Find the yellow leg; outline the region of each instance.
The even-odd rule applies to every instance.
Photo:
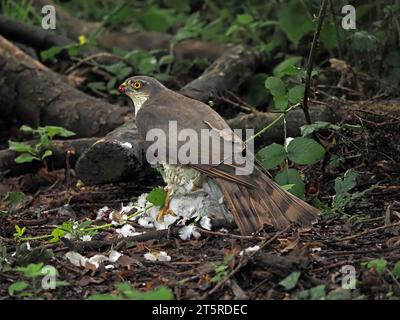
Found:
[[[164,206],[161,209],[158,214],[156,218],[157,221],[160,222],[165,218],[163,217],[167,215],[171,215],[175,216],[176,214],[169,208],[171,193],[172,193],[172,189],[168,188],[166,188],[166,192],[167,192]]]

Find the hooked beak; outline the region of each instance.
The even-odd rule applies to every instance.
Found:
[[[124,94],[128,91],[127,90],[125,83],[123,83],[118,87],[118,91],[122,94]]]

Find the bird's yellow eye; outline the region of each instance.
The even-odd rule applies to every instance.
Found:
[[[140,81],[136,81],[131,84],[131,86],[135,89],[140,89],[142,86],[142,82]]]

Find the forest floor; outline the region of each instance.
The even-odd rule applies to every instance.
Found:
[[[95,220],[99,210],[106,206],[119,212],[122,205],[134,200],[141,194],[160,184],[159,180],[144,180],[140,183],[124,183],[92,187],[83,185],[63,170],[46,173],[41,172],[3,180],[2,185],[14,185],[26,193],[25,199],[13,208],[13,213],[0,220],[0,238],[6,250],[7,262],[21,264],[21,260],[29,263],[42,262],[56,267],[59,273],[58,279],[70,283],[55,290],[43,290],[39,296],[47,298],[84,299],[96,294],[113,292],[116,284],[122,281],[129,281],[135,289],[150,290],[162,285],[172,289],[175,299],[368,299],[400,298],[400,284],[398,279],[400,255],[400,203],[396,201],[400,192],[400,171],[397,163],[390,155],[381,140],[387,128],[370,125],[363,128],[367,134],[351,133],[345,138],[336,137],[343,154],[348,150],[345,141],[358,145],[361,156],[347,161],[362,174],[356,189],[361,191],[374,184],[374,189],[353,204],[344,213],[330,212],[323,214],[318,223],[306,230],[291,229],[278,232],[271,228],[266,228],[253,237],[243,237],[234,229],[228,233],[215,228],[211,231],[203,230],[200,238],[187,241],[181,240],[173,228],[168,234],[154,232],[140,241],[128,241],[116,237],[114,228],[102,230],[88,242],[63,239],[57,243],[48,243],[46,239],[31,241],[29,250],[14,239],[15,225],[26,228],[24,236],[35,236],[52,233],[54,226],[68,220]],[[328,165],[323,168],[315,168],[307,173],[312,181],[318,181],[306,187],[326,203],[331,198],[333,185],[338,173]],[[102,263],[97,267],[91,263],[79,268],[66,259],[66,252],[76,251],[88,258],[100,253],[108,257],[111,249],[122,254],[112,267],[106,268],[107,263]],[[24,279],[20,272],[0,270],[0,297],[9,297],[8,288],[13,282]],[[150,261],[144,258],[145,253],[165,251],[171,258],[170,262]],[[259,246],[260,250],[248,250],[243,254],[244,249]],[[129,222],[140,232],[140,226],[134,222]],[[345,285],[353,284],[355,289],[347,290]],[[350,280],[353,274],[356,280],[354,284]],[[371,150],[378,145],[381,150]],[[386,139],[388,145],[394,140]],[[95,224],[104,223],[96,220]]]

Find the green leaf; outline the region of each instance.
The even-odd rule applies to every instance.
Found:
[[[276,175],[275,180],[278,184],[282,186],[289,185],[294,185],[288,191],[292,194],[302,199],[304,199],[305,186],[303,181],[298,170],[290,168],[291,169],[285,169]]]
[[[37,131],[32,128],[26,125],[22,125],[20,128],[20,132],[21,131],[27,134],[32,134],[36,132]]]
[[[8,292],[10,296],[13,296],[14,294],[24,290],[28,287],[28,284],[24,281],[18,281],[12,284],[8,287]]]
[[[304,6],[298,1],[292,1],[291,3],[283,5],[281,7],[278,11],[278,18],[279,26],[284,32],[287,36],[290,41],[294,43],[295,46],[297,46],[300,39],[304,36],[312,31],[314,27],[312,22],[310,18],[306,12]]]
[[[41,52],[40,55],[42,60],[45,61],[54,57],[66,48],[65,46],[55,46]]]
[[[278,283],[281,285],[287,290],[290,290],[296,287],[297,284],[301,274],[300,272],[292,272],[292,273],[281,281]]]
[[[34,149],[29,145],[24,143],[12,141],[10,139],[8,142],[9,146],[9,149],[17,152],[26,153],[34,152]]]
[[[270,90],[271,94],[273,95],[275,106],[276,109],[281,110],[285,110],[287,107],[288,103],[288,99],[286,95],[286,90],[285,86],[283,82],[280,78],[276,77],[268,77],[265,81],[265,87]]]
[[[15,204],[20,202],[25,198],[25,194],[23,192],[17,191],[15,192],[9,191],[4,198],[4,201],[9,204]]]
[[[304,91],[305,89],[304,85],[297,85],[288,90],[288,98],[290,103],[295,104],[301,101],[304,95]]]
[[[310,296],[310,300],[320,300],[324,298],[325,298],[326,293],[325,290],[325,285],[319,285],[314,287],[310,289],[309,290]]]
[[[165,190],[159,187],[155,188],[148,194],[148,195],[146,199],[155,206],[162,208],[164,206],[167,194]]]
[[[102,81],[95,81],[87,84],[87,85],[91,90],[95,92],[99,91],[106,90],[106,86],[104,82]]]
[[[303,137],[305,137],[312,134],[313,132],[318,131],[323,129],[340,130],[340,126],[335,125],[329,122],[321,121],[315,121],[317,122],[307,125],[302,125],[304,126],[300,127],[300,131]]]
[[[285,86],[283,82],[280,78],[276,77],[268,77],[265,81],[265,87],[270,90],[271,94],[274,96],[284,96],[286,95],[286,91]]]
[[[283,190],[284,189],[285,191],[289,191],[290,193],[291,189],[296,185],[294,184],[286,184],[288,185],[283,185],[281,186]]]
[[[310,165],[315,163],[319,161],[325,155],[325,150],[319,143],[312,139],[301,137],[297,137],[292,140],[289,144],[287,148],[288,158],[292,161],[298,164],[305,165]]]
[[[378,274],[382,275],[383,273],[386,269],[388,263],[387,262],[385,259],[376,259],[369,261],[367,264],[367,268],[371,269],[371,268],[375,270]]]
[[[32,154],[26,153],[22,153],[24,154],[19,155],[14,161],[19,164],[28,162],[32,162],[34,160],[40,160],[39,158],[31,155]]]
[[[129,53],[124,57],[131,66],[134,67],[137,72],[137,73],[144,74],[148,74],[154,71],[157,67],[157,60],[153,55],[148,52],[141,50],[136,50]]]
[[[42,160],[45,159],[45,158],[50,156],[54,154],[53,153],[51,150],[46,150],[41,157]]]
[[[74,136],[75,134],[75,133],[62,127],[54,126],[45,126],[44,129],[47,135],[51,138],[52,138],[55,136],[67,137]]]
[[[333,197],[332,206],[336,208],[340,209],[346,206],[351,200],[351,196],[348,192],[356,186],[356,181],[358,174],[355,170],[349,169],[344,174],[343,178],[337,177],[335,180],[335,196]]]
[[[263,148],[259,151],[257,153],[257,158],[259,159],[265,169],[272,169],[283,162],[284,161],[286,157],[286,153],[285,149],[282,145],[274,143],[270,145]]]
[[[163,33],[167,32],[169,28],[171,25],[168,11],[164,10],[161,10],[157,8],[153,7],[148,10],[141,18],[141,20],[145,28],[150,31],[155,31]]]
[[[59,228],[54,228],[51,234],[52,238],[48,241],[51,243],[56,243],[60,241],[60,239],[64,237],[67,232],[66,231]]]
[[[280,63],[273,69],[273,73],[275,76],[280,78],[286,75],[293,75],[295,76],[301,73],[303,69],[301,68],[296,67],[295,65],[302,60],[302,57],[296,56],[295,57],[291,57],[286,59]]]
[[[253,18],[251,15],[247,14],[241,14],[237,16],[237,21],[242,24],[246,25],[252,23],[254,19]]]
[[[346,289],[342,288],[338,288],[330,292],[326,295],[326,300],[350,300],[351,298],[351,290]]]
[[[42,263],[38,263],[34,264],[29,264],[29,265],[25,267],[21,267],[15,268],[16,271],[21,272],[23,273],[25,277],[30,278],[37,277],[43,275],[42,270],[44,264]]]
[[[398,261],[395,265],[392,271],[393,276],[397,279],[399,279],[400,277],[400,261]]]

